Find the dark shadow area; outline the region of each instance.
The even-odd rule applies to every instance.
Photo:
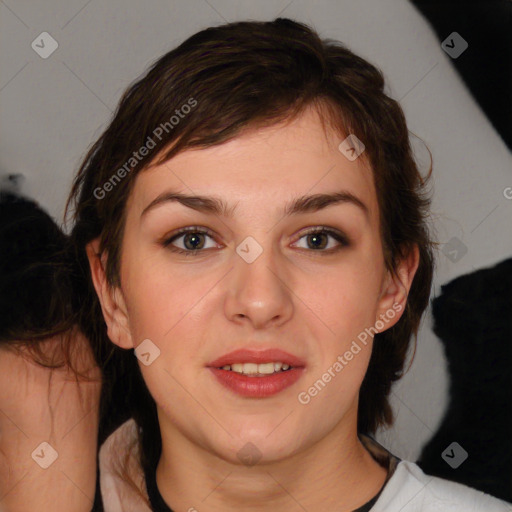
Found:
[[[443,343],[450,376],[449,403],[444,417],[436,434],[423,448],[418,464],[426,473],[467,485],[507,501],[512,501],[512,257],[490,268],[482,269],[455,279],[442,287],[442,294],[431,302],[435,333]],[[454,441],[467,452],[467,457],[457,468],[458,447],[446,450]]]
[[[440,43],[444,41],[454,32],[459,33],[468,44],[468,48],[459,56],[451,60],[473,96],[508,147],[512,151],[512,2],[507,0],[453,1],[411,0],[412,3],[428,21],[438,36]]]

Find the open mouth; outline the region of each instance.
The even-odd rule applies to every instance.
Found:
[[[288,364],[280,362],[270,362],[266,363],[236,363],[223,366],[217,369],[235,372],[236,373],[252,377],[263,377],[288,371],[293,368]]]
[[[254,398],[265,398],[276,394],[293,385],[303,374],[305,363],[297,357],[279,349],[256,350],[246,349],[240,349],[225,355],[206,365],[221,385],[240,396]]]

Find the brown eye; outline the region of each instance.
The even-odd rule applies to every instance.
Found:
[[[348,238],[342,233],[332,229],[322,228],[316,228],[303,234],[298,240],[306,239],[306,247],[300,247],[302,248],[329,254],[349,245]]]
[[[310,234],[306,235],[307,241],[309,246],[310,244],[310,248],[317,249],[323,249],[327,246],[328,242],[328,235],[325,233],[312,233],[314,234]]]
[[[162,242],[162,245],[172,251],[180,253],[195,255],[199,254],[204,249],[216,247],[215,243],[208,247],[206,245],[209,237],[213,240],[213,237],[210,231],[201,229],[197,227],[191,227],[189,228],[184,228]]]
[[[184,245],[187,249],[191,250],[195,250],[203,248],[204,244],[204,233],[188,233],[183,235]]]

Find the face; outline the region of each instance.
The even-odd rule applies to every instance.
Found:
[[[370,358],[374,328],[387,329],[398,321],[415,268],[405,265],[395,278],[386,272],[379,230],[379,211],[372,173],[362,156],[350,162],[337,147],[343,139],[333,132],[326,134],[317,113],[311,109],[293,121],[268,128],[250,131],[227,143],[206,149],[185,151],[168,162],[139,173],[128,201],[120,267],[121,287],[106,293],[99,278],[95,279],[112,341],[126,348],[136,348],[143,356],[139,364],[148,387],[157,404],[162,429],[228,461],[237,462],[237,452],[249,442],[256,446],[263,462],[279,460],[307,449],[336,432],[346,432],[356,427],[358,392]],[[154,200],[170,193],[206,197],[225,204],[225,209],[214,213],[211,203],[194,200]],[[338,200],[299,201],[292,209],[295,200],[320,194],[337,195]],[[94,274],[95,263],[89,251]]]

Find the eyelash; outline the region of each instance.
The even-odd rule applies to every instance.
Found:
[[[214,239],[215,238],[213,232],[206,228],[202,228],[198,226],[192,226],[179,230],[161,242],[162,246],[176,253],[180,254],[196,256],[205,251],[201,249],[191,250],[184,250],[171,245],[175,240],[186,234],[190,233],[206,235]],[[309,235],[322,234],[328,235],[335,239],[340,245],[337,247],[326,250],[318,249],[302,249],[308,251],[318,253],[323,256],[332,254],[350,245],[348,238],[342,233],[332,229],[321,226],[318,226],[302,234],[298,239],[299,240]]]

